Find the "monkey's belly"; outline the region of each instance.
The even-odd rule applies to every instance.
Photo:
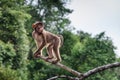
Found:
[[[53,44],[50,43],[48,43],[44,46],[47,47],[51,45]]]

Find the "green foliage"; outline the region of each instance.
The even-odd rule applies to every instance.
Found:
[[[14,50],[16,55],[12,58],[12,69],[14,69],[18,70],[19,75],[20,75],[22,80],[27,80],[27,66],[26,68],[27,57],[29,50],[29,42],[27,34],[25,27],[25,22],[31,18],[31,15],[27,13],[27,7],[23,4],[25,3],[24,0],[21,0],[21,2],[14,0],[9,1],[5,0],[1,0],[0,3],[1,4],[0,7],[1,11],[0,22],[0,39],[6,43],[10,42],[11,44],[12,42],[14,49],[12,50]],[[2,58],[4,58],[3,56]],[[7,59],[9,59],[8,57]]]
[[[52,31],[56,33],[61,33],[65,28],[66,27],[70,24],[70,22],[68,18],[66,16],[72,12],[73,11],[69,9],[65,7],[65,6],[67,2],[66,0],[66,2],[59,0],[55,1],[57,0],[39,0],[33,1],[35,0],[30,0],[30,7],[32,7],[30,13],[32,16],[32,21],[33,21],[32,23],[36,21],[37,20],[43,21],[45,23],[45,27],[48,31]],[[28,25],[30,26],[29,23]]]
[[[60,50],[62,58],[62,63],[76,70],[81,72],[85,72],[93,68],[106,64],[110,63],[115,62],[116,59],[114,49],[115,51],[115,48],[113,44],[111,39],[104,34],[106,33],[103,32],[93,37],[92,38],[91,34],[80,31],[79,30],[77,34],[72,33],[73,28],[69,26],[70,22],[67,16],[69,14],[73,11],[67,8],[66,7],[67,1],[63,0],[28,0],[9,0],[11,1],[5,0],[1,0],[0,3],[0,80],[45,80],[56,75],[64,75],[62,74],[73,76],[73,75],[68,72],[61,69],[53,65],[39,59],[33,59],[33,52],[36,46],[31,35],[32,31],[31,24],[37,20],[44,21],[46,30],[53,32],[53,33],[62,34],[64,38],[64,43]],[[116,69],[112,69],[102,72],[101,72],[86,79],[87,80],[119,80],[119,76],[120,69],[118,68]],[[28,57],[29,59],[26,58]]]
[[[16,34],[15,34],[18,29],[19,31],[19,27],[22,27],[17,25],[22,24],[19,22],[24,22],[28,20],[28,18],[29,20],[31,16],[30,15],[26,13],[25,8],[25,6],[24,8],[21,4],[21,6],[16,3],[19,3],[15,0],[8,1],[6,0],[2,0],[0,3],[1,4],[0,7],[0,14],[1,12],[0,21],[0,31],[1,35],[0,33],[0,39],[4,41],[5,42],[9,41],[13,43],[16,43],[16,37],[15,39]]]
[[[21,80],[19,76],[16,71],[12,70],[8,68],[6,68],[0,67],[0,80]]]
[[[105,37],[105,33],[101,33],[97,35],[94,37],[92,37],[86,33],[81,32],[78,34],[80,39],[80,42],[76,43],[78,44],[73,48],[73,51],[70,64],[72,67],[73,68],[79,71],[85,72],[96,67],[110,63],[115,62],[115,53],[114,51],[115,47],[114,47],[112,42],[110,38],[106,36]],[[94,80],[98,79],[103,80],[108,80],[112,77],[115,78],[115,73],[114,71],[113,75],[109,74],[112,71],[106,71],[105,73],[103,72],[102,74],[98,74],[93,77],[88,78],[87,80],[92,80],[90,79]],[[107,74],[107,75],[104,74],[108,73]],[[101,76],[104,75],[104,77]],[[83,36],[84,34],[84,38]],[[73,65],[74,63],[74,67]],[[109,77],[107,76],[109,75]]]
[[[71,57],[73,50],[72,50],[76,45],[79,41],[79,39],[76,35],[71,32],[67,30],[65,31],[64,31],[62,35],[63,35],[64,39],[63,45],[60,50],[62,57],[62,59],[66,62],[63,62],[67,65],[70,60],[71,62]]]
[[[0,42],[0,65],[4,64],[4,66],[12,67],[13,63],[12,61],[13,61],[14,56],[16,56],[16,54],[12,44],[8,43],[7,44],[1,41]]]

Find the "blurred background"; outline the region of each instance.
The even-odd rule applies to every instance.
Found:
[[[100,1],[94,0],[78,0],[80,1],[75,0],[71,0],[71,1],[68,5],[69,8],[75,10],[72,12],[73,13],[69,15],[69,19],[71,20],[71,25],[73,25],[78,30],[83,30],[92,34],[93,35],[95,35],[99,33],[104,31],[108,36],[110,36],[114,44],[117,48],[115,51],[116,51],[118,58],[120,55],[120,40],[119,42],[120,38],[119,36],[120,34],[120,26],[119,28],[120,24],[119,22],[120,18],[120,4],[119,6],[120,1],[118,0],[98,0]]]
[[[119,0],[103,0],[99,1],[93,0],[82,0],[76,1],[78,0],[8,0],[0,0],[0,80],[45,80],[51,77],[58,75],[64,75],[75,76],[70,73],[66,71],[48,63],[40,59],[37,59],[33,58],[33,54],[36,49],[36,45],[33,39],[31,34],[33,30],[31,26],[35,21],[40,21],[44,22],[46,30],[51,32],[55,34],[59,34],[63,35],[64,39],[64,44],[61,48],[60,50],[62,59],[62,63],[71,68],[83,73],[89,70],[99,66],[118,61],[120,61],[119,55],[119,36],[120,32],[118,30],[120,29],[119,25],[120,25],[119,21],[120,17],[120,11]],[[120,80],[120,68],[115,68],[117,69],[110,69],[103,72],[98,73],[86,79],[87,80]],[[47,56],[46,51],[47,50],[44,50],[43,54]],[[60,80],[67,80],[65,79],[57,79]]]

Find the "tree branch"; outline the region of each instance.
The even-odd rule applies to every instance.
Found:
[[[78,76],[79,77],[83,76],[82,75],[82,73],[76,71],[62,64],[58,62],[59,63],[53,64],[55,65],[65,70],[66,70],[74,75]],[[46,61],[46,57],[42,56],[38,57]],[[51,60],[47,60],[47,62],[52,63],[52,61]]]
[[[55,76],[48,79],[46,80],[54,80],[60,78],[66,78],[70,80],[79,80],[79,78],[69,76],[63,75],[59,75],[61,76]]]
[[[120,66],[120,62],[117,62],[113,63],[101,66],[98,67],[88,71],[89,72],[83,73],[81,73],[74,70],[60,63],[53,64],[55,65],[65,70],[66,70],[76,76],[78,77],[65,76],[67,75],[56,76],[48,79],[46,80],[54,80],[58,78],[66,78],[70,80],[83,80],[88,77],[99,72],[112,68],[115,68]],[[40,58],[46,61],[46,57],[42,56],[40,56]],[[49,60],[46,62],[53,63],[51,62],[53,61]]]
[[[120,62],[116,62],[114,63],[101,66],[98,67],[88,71],[89,72],[84,73],[83,76],[80,77],[80,80],[82,80],[92,75],[98,73],[96,72],[100,72],[111,68],[119,67],[120,66]]]

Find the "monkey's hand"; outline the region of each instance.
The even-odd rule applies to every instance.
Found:
[[[54,64],[55,64],[61,61],[57,60],[55,60],[51,62]]]
[[[34,54],[34,58],[40,58],[38,57],[42,56],[40,52],[35,52]]]

